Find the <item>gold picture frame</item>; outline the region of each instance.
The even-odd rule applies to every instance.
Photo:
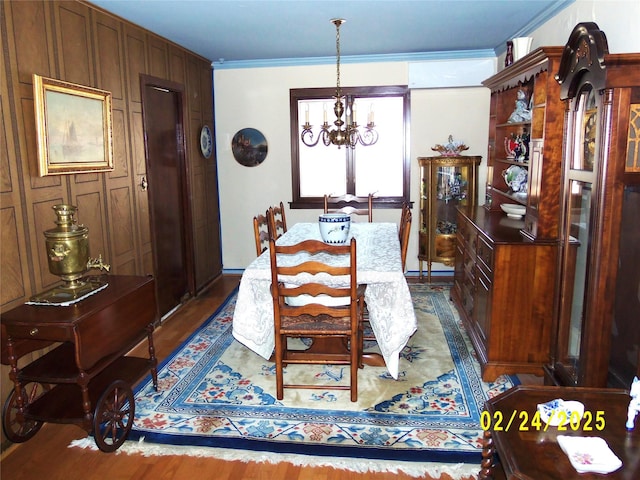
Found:
[[[33,74],[33,78],[35,113],[38,147],[39,176],[95,172],[113,171],[112,130],[112,107],[111,92]]]

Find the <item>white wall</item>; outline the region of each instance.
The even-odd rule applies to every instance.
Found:
[[[319,211],[289,209],[287,202],[291,200],[291,180],[289,122],[289,88],[332,87],[335,83],[335,65],[316,66],[247,68],[214,70],[216,140],[220,193],[223,258],[223,266],[226,271],[245,268],[256,256],[251,222],[254,215],[281,201],[285,202],[288,223],[316,220]],[[412,228],[407,265],[409,271],[418,271],[417,242],[419,172],[416,157],[432,155],[431,146],[445,142],[449,134],[471,146],[466,154],[481,155],[479,201],[483,204],[486,175],[486,158],[488,125],[489,91],[482,87],[468,88],[411,90],[411,199],[414,203],[414,224]],[[534,38],[532,48],[544,45],[564,45],[575,24],[584,21],[595,21],[607,36],[611,53],[640,52],[640,36],[636,23],[640,17],[640,0],[578,0],[529,35]],[[341,85],[351,86],[408,84],[408,62],[341,64]],[[230,147],[231,139],[238,130],[248,127],[256,128],[264,134],[270,148],[265,161],[257,167],[244,167],[234,160]],[[375,210],[375,220],[395,222],[399,221],[399,210]],[[435,264],[435,271],[451,269]]]
[[[255,257],[251,218],[280,201],[291,201],[291,176],[289,120],[289,89],[319,86],[332,86],[335,81],[335,65],[327,66],[239,69],[219,70],[214,72],[217,155],[220,190],[223,260],[224,270],[244,269]],[[411,95],[411,146],[412,172],[411,198],[416,204],[410,251],[417,252],[417,241],[419,172],[416,157],[435,154],[429,147],[445,142],[450,134],[472,147],[465,153],[485,156],[487,142],[488,90],[482,87],[466,89],[412,90]],[[343,86],[366,85],[406,85],[408,81],[408,63],[404,62],[341,65],[341,82]],[[269,148],[266,160],[258,167],[244,167],[234,160],[230,147],[231,139],[238,130],[248,127],[256,128],[266,136]],[[320,210],[289,210],[287,205],[287,219],[290,224],[302,221],[315,221]],[[382,209],[375,212],[375,220],[394,222],[399,220],[399,210]],[[408,270],[418,270],[416,254],[409,254],[407,264]]]
[[[565,45],[571,32],[576,24],[583,22],[595,22],[606,35],[608,42],[609,52],[614,54],[640,52],[640,1],[636,0],[577,0],[528,36],[533,36],[532,49],[545,45]]]

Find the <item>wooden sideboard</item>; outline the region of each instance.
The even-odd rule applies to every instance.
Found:
[[[554,308],[554,292],[553,269],[557,261],[558,249],[554,242],[530,242],[519,233],[524,222],[493,214],[481,206],[470,210],[459,209],[454,282],[451,295],[459,310],[464,324],[476,351],[481,368],[483,381],[492,381],[502,374],[530,373],[542,376],[544,364],[548,358],[551,339],[551,320]]]

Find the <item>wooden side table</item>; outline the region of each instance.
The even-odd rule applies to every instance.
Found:
[[[640,422],[636,421],[636,430],[627,431],[625,425],[630,397],[626,391],[613,389],[525,386],[520,385],[486,402],[482,425],[485,429],[481,468],[478,478],[482,480],[502,478],[494,458],[497,453],[507,479],[562,480],[578,479],[583,480],[607,479],[614,480],[635,480],[640,478]],[[596,436],[605,439],[612,451],[622,460],[623,466],[616,471],[606,475],[588,473],[578,474],[555,439],[558,435],[581,436]],[[550,426],[545,430],[545,422],[535,425],[533,419],[538,405],[558,398],[581,401],[585,407],[585,415],[579,425],[566,425],[566,430]]]
[[[114,451],[124,442],[132,425],[135,405],[131,387],[146,371],[150,371],[157,389],[157,362],[154,351],[152,335],[157,314],[154,281],[152,277],[110,275],[105,277],[108,284],[106,288],[71,306],[35,305],[23,305],[2,314],[1,323],[7,334],[1,362],[11,366],[10,376],[14,383],[14,388],[6,402],[2,413],[3,427],[8,439],[14,442],[23,442],[34,436],[44,422],[78,424],[94,435],[98,447],[104,451]],[[57,346],[32,362],[19,368],[17,360],[24,355],[58,342]],[[147,337],[149,358],[142,358],[125,355],[128,351]]]

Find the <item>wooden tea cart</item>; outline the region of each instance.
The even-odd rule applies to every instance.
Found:
[[[2,414],[2,425],[7,438],[14,443],[24,442],[36,434],[44,422],[77,424],[93,435],[98,448],[105,452],[115,451],[124,443],[133,424],[135,405],[132,387],[147,371],[151,372],[154,385],[157,390],[157,362],[154,351],[153,340],[154,323],[157,315],[154,280],[150,277],[109,275],[104,278],[107,284],[106,288],[70,306],[24,304],[1,315],[3,335],[2,363],[11,366],[10,376],[15,386],[5,402]],[[23,356],[56,344],[54,348],[30,363],[19,368],[18,361]],[[125,354],[147,337],[149,358],[130,356]]]

